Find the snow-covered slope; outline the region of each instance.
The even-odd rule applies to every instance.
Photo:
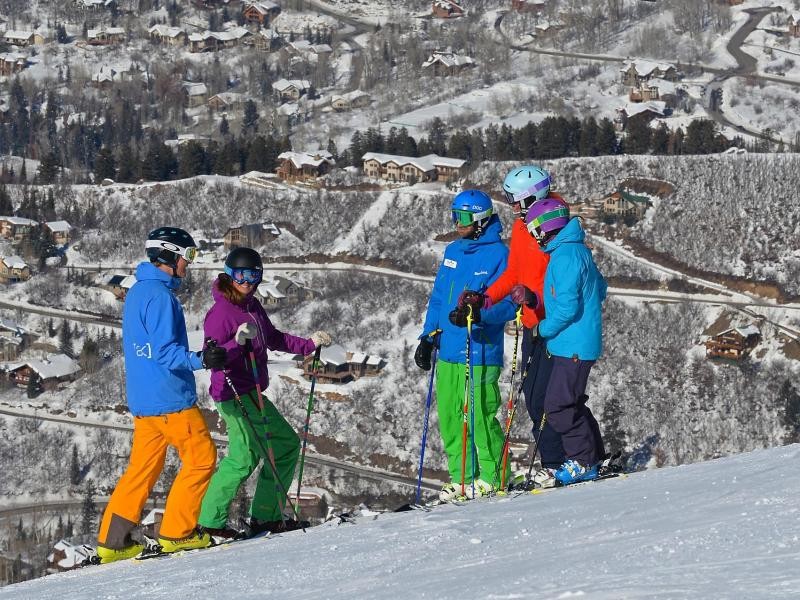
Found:
[[[463,506],[444,506],[430,512],[384,514],[356,525],[333,523],[267,540],[255,540],[158,561],[119,563],[58,575],[0,589],[2,599],[79,598],[238,598],[290,597],[294,599],[413,598],[715,598],[796,598],[800,583],[800,523],[797,500],[800,494],[799,445],[792,445],[689,466],[667,468],[545,494],[510,497]]]

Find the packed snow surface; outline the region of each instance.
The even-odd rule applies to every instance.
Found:
[[[593,599],[674,598],[796,598],[800,587],[800,520],[798,516],[800,473],[794,466],[800,455],[800,444],[685,466],[655,470],[537,495],[499,498],[460,506],[446,505],[427,512],[386,513],[362,518],[357,524],[329,524],[268,539],[254,540],[164,559],[99,566],[48,577],[0,589],[1,599],[63,598],[78,599],[145,598],[149,600],[180,597],[235,598],[290,597],[294,599],[413,598],[589,598]]]

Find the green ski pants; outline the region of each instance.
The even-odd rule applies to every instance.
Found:
[[[258,520],[267,521],[280,520],[286,500],[280,487],[276,484],[273,472],[262,450],[267,448],[265,424],[256,404],[256,391],[252,390],[240,396],[250,422],[243,415],[238,403],[234,399],[216,403],[216,407],[226,424],[229,442],[228,453],[219,463],[203,499],[198,524],[212,528],[222,528],[226,526],[229,507],[239,488],[255,470],[263,460],[249,514]],[[289,490],[293,478],[300,447],[298,435],[268,399],[262,395],[268,422],[276,469],[285,490]]]
[[[500,366],[476,366],[471,371],[474,379],[475,425],[475,442],[478,458],[478,464],[476,468],[476,477],[492,484],[501,457],[504,440],[503,430],[496,416],[501,403],[498,381],[501,370]],[[436,395],[440,429],[444,447],[448,460],[448,468],[452,482],[460,484],[461,480],[463,412],[464,402],[466,369],[465,365],[438,360],[436,364]],[[468,436],[465,482],[472,483],[472,456],[470,440]],[[471,429],[471,419],[468,411],[467,418],[467,427]],[[472,392],[468,388],[467,395]]]

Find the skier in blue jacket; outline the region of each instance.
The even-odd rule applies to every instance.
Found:
[[[158,542],[165,553],[211,545],[210,534],[196,531],[200,505],[215,466],[216,450],[198,406],[193,371],[203,368],[221,369],[226,363],[226,349],[214,346],[202,352],[189,351],[183,310],[175,294],[197,250],[194,240],[183,229],[164,227],[151,231],[145,246],[149,261],[139,264],[136,273],[137,281],[127,295],[123,311],[122,340],[125,359],[128,408],[133,416],[133,439],[128,466],[117,484],[103,515],[98,536],[98,556],[103,563],[130,558],[142,551],[143,545],[131,539],[131,531],[137,526],[147,499],[163,468],[168,446],[176,448],[182,466],[170,489],[158,535]]]
[[[566,460],[554,477],[563,485],[594,479],[598,476],[598,466],[605,453],[599,426],[587,404],[588,397],[585,393],[590,370],[602,353],[602,304],[606,297],[607,285],[584,242],[585,234],[578,218],[570,218],[567,210],[555,200],[547,198],[533,203],[526,217],[528,230],[550,258],[544,277],[543,296],[546,317],[538,324],[538,335],[545,340],[548,353],[554,358],[544,402],[546,417],[554,430],[561,434]]]
[[[458,309],[458,298],[465,290],[484,291],[505,270],[508,252],[500,237],[502,227],[489,196],[478,190],[466,190],[455,196],[451,208],[453,221],[460,238],[448,245],[436,276],[415,358],[416,365],[429,371],[434,343],[440,348],[436,377],[436,394],[440,428],[452,482],[445,485],[440,495],[443,500],[450,500],[461,494],[462,458],[465,459],[465,492],[471,497],[473,477],[473,453],[468,445],[466,456],[462,457],[465,394],[470,395],[471,391],[466,385],[466,308]],[[498,381],[503,362],[503,346],[504,324],[514,317],[516,307],[507,298],[489,308],[474,311],[471,339],[470,365],[473,379],[469,387],[474,388],[474,441],[478,459],[474,467],[475,495],[485,495],[491,492],[495,472],[502,453],[504,435],[496,414],[501,402]]]

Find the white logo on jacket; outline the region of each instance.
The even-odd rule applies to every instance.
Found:
[[[489,274],[488,271],[484,271],[486,270],[482,271],[474,272],[474,276],[478,276],[487,275]]]
[[[133,344],[135,351],[137,357],[143,357],[148,359],[152,359],[152,353],[150,343],[144,344],[146,345],[140,346],[133,342]]]
[[[445,267],[453,268],[457,268],[457,261],[450,259],[445,259],[443,263]]]

